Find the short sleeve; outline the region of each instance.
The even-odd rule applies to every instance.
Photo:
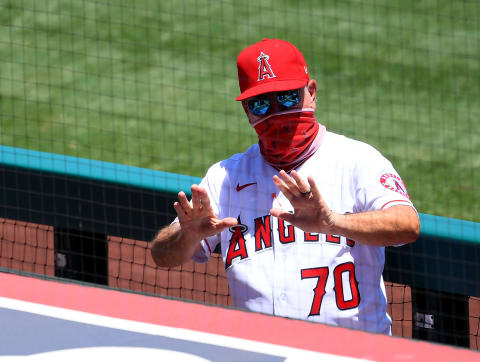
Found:
[[[407,205],[414,208],[412,202],[410,201],[406,186],[402,179],[393,166],[380,152],[369,146],[365,146],[360,153],[360,160],[355,166],[354,176],[356,188],[355,193],[356,199],[354,208],[354,212],[361,212],[384,209],[397,205]]]

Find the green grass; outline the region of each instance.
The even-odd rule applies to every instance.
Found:
[[[94,0],[0,0],[0,144],[113,162],[197,176],[202,176],[210,164],[245,149],[257,139],[248,126],[241,107],[234,99],[238,92],[235,63],[238,52],[248,45],[265,37],[287,39],[304,52],[312,76],[319,82],[317,118],[331,130],[372,144],[391,160],[406,182],[411,197],[420,212],[480,221],[480,5],[477,1],[413,0],[401,1],[274,1],[138,0],[134,1]]]

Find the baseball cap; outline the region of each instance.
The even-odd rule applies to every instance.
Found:
[[[238,54],[237,63],[238,77],[241,94],[235,100],[240,101],[263,93],[289,90],[301,88],[307,84],[309,80],[308,69],[304,58],[302,54],[294,45],[287,41],[276,39],[264,39],[246,48]]]

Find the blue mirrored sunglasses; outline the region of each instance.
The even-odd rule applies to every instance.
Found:
[[[259,116],[267,114],[271,106],[271,101],[267,98],[256,98],[258,99],[249,100],[247,103],[249,109],[254,115]],[[276,101],[282,106],[286,108],[291,108],[299,103],[299,90],[290,90],[292,91],[279,92],[276,97]]]

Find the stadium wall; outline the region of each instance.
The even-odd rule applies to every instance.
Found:
[[[188,263],[180,267],[168,269],[155,266],[149,252],[149,243],[157,230],[172,221],[174,214],[172,204],[178,190],[188,191],[191,184],[200,182],[198,178],[102,162],[9,147],[0,146],[0,238],[1,242],[0,267],[45,275],[70,278],[140,292],[189,299],[205,303],[231,306],[231,300],[222,260],[217,253],[207,264]],[[421,236],[415,244],[396,248],[387,248],[387,260],[384,276],[387,283],[388,311],[393,320],[393,334],[467,346],[479,350],[480,300],[480,273],[478,264],[480,249],[480,224],[436,216],[421,214]],[[442,317],[449,308],[455,317],[441,333],[429,330],[422,319],[429,313]],[[78,244],[95,245],[105,245],[104,257],[94,253],[95,247],[81,249]],[[85,270],[68,271],[69,261],[76,260],[76,268]],[[435,311],[421,310],[433,306]],[[465,315],[458,308],[466,310]]]

